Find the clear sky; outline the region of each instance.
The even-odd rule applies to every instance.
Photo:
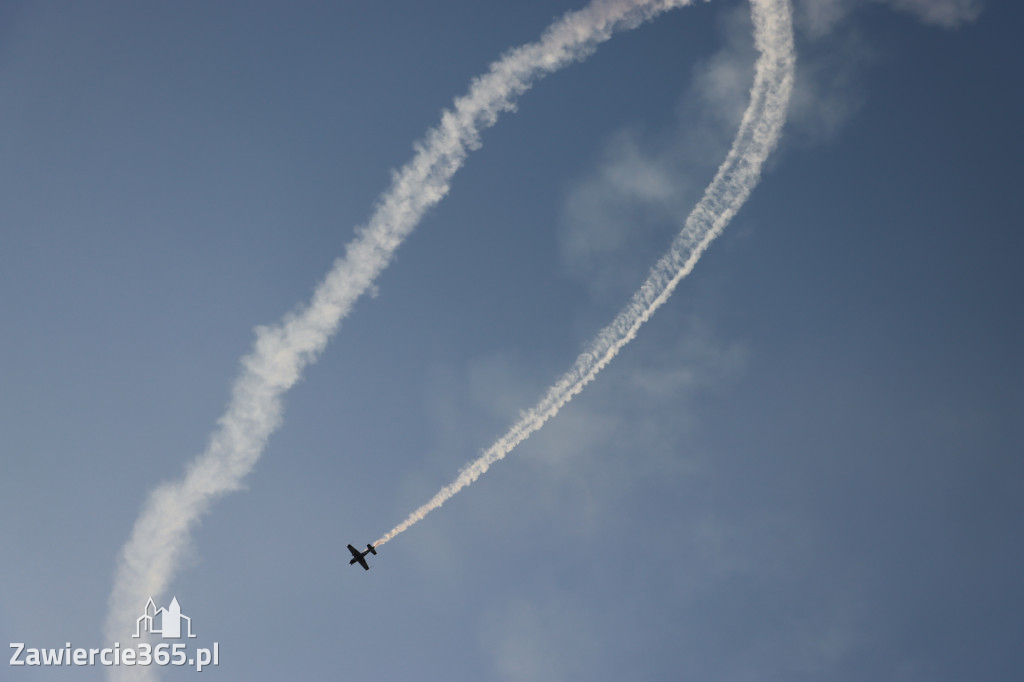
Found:
[[[748,203],[638,337],[563,413],[472,486],[380,550],[369,573],[348,565],[347,542],[361,547],[406,518],[519,417],[619,310],[669,243],[728,149],[751,84],[754,53],[747,2],[718,0],[671,12],[602,46],[594,55],[543,80],[484,136],[442,202],[430,212],[285,401],[284,420],[242,490],[217,499],[194,532],[188,559],[158,603],[177,598],[203,644],[220,643],[220,666],[202,671],[210,679],[689,680],[959,681],[1024,677],[1024,360],[1021,178],[1024,58],[1018,47],[1024,13],[1017,2],[954,0],[796,0],[797,83],[782,141]],[[0,4],[0,641],[50,648],[111,646],[102,631],[117,558],[151,489],[180,475],[207,443],[259,326],[304,303],[443,108],[507,49],[537,39],[550,22],[582,1],[302,3],[10,2]],[[2,680],[103,680],[103,668],[7,668]],[[162,669],[162,680],[195,675],[190,669]]]

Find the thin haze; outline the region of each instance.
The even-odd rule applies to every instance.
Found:
[[[608,326],[601,330],[584,353],[578,356],[572,368],[555,382],[540,401],[477,459],[462,469],[457,478],[374,544],[383,544],[406,530],[478,478],[555,415],[597,375],[637,333],[639,329],[669,297],[679,282],[690,273],[712,240],[717,237],[743,204],[758,181],[763,163],[777,144],[786,116],[786,112],[793,85],[795,57],[789,0],[751,0],[756,46],[759,52],[750,102],[728,155],[666,254],[659,260],[625,309]]]
[[[479,132],[495,123],[499,114],[514,108],[514,100],[540,78],[586,56],[618,30],[633,28],[667,10],[692,4],[692,0],[598,0],[580,11],[569,13],[549,27],[540,41],[514,49],[492,65],[487,74],[473,81],[468,94],[455,100],[453,108],[442,113],[441,124],[429,131],[413,159],[394,175],[391,188],[380,198],[377,209],[316,290],[309,305],[287,315],[278,325],[258,328],[253,352],[242,359],[243,372],[234,385],[230,402],[206,450],[189,465],[182,480],[158,486],[150,495],[126,545],[122,549],[109,602],[106,635],[114,641],[128,632],[146,598],[162,594],[177,570],[191,528],[216,496],[236,490],[259,458],[269,436],[281,424],[282,395],[297,382],[304,367],[316,359],[339,324],[388,263],[394,251],[412,231],[426,210],[446,196],[450,180],[470,150],[479,147]],[[146,668],[113,668],[114,677],[152,676]]]

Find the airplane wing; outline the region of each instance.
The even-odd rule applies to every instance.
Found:
[[[365,569],[363,570],[369,570],[369,567],[365,559],[361,555],[358,559],[358,563]]]
[[[348,544],[347,547],[350,552],[353,556],[354,557],[358,558],[362,556],[358,550],[350,544]]]

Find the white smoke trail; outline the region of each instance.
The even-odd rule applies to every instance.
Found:
[[[429,131],[410,162],[394,175],[390,189],[380,198],[373,215],[315,291],[309,304],[287,315],[278,325],[257,328],[254,350],[242,360],[243,369],[232,390],[231,400],[205,451],[190,464],[181,480],[161,485],[151,493],[121,553],[114,580],[105,631],[109,640],[121,640],[132,627],[148,596],[161,595],[176,572],[191,529],[215,497],[238,488],[259,457],[269,436],[281,424],[282,396],[298,380],[304,367],[315,360],[352,306],[389,262],[392,254],[425,213],[448,192],[449,183],[470,150],[480,146],[480,132],[495,123],[499,114],[514,108],[514,100],[540,78],[586,56],[618,30],[635,27],[665,11],[690,4],[695,0],[597,0],[582,10],[569,13],[549,27],[539,41],[512,50],[490,66],[489,72],[473,81],[467,94],[455,100],[452,109],[443,112],[440,124]],[[112,677],[154,679],[148,668],[112,668]]]
[[[586,351],[579,356],[570,370],[560,377],[535,406],[523,413],[519,420],[478,458],[462,469],[456,479],[414,512],[404,521],[375,542],[375,546],[382,545],[410,527],[474,481],[550,419],[597,375],[637,333],[639,329],[669,297],[679,282],[690,273],[712,240],[719,235],[745,201],[758,181],[764,161],[775,147],[781,133],[793,84],[795,59],[790,2],[786,0],[751,0],[755,43],[760,54],[756,64],[751,99],[729,153],[668,251],[657,263],[631,301],[610,324],[599,332]]]

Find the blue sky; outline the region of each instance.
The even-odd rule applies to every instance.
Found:
[[[376,283],[286,399],[284,420],[242,490],[218,499],[193,533],[190,555],[161,602],[176,596],[204,642],[220,642],[221,666],[203,671],[215,679],[348,678],[355,667],[373,679],[748,679],[925,680],[1012,679],[1022,674],[1024,477],[1020,214],[1020,8],[1011,3],[821,0],[796,3],[797,85],[781,143],[744,208],[632,344],[561,414],[475,484],[382,549],[369,573],[348,567],[345,544],[371,542],[428,499],[532,404],[638,287],[721,162],[747,100],[754,57],[747,3],[723,0],[674,11],[609,41],[590,58],[544,79],[491,130]],[[576,2],[452,3],[381,2],[358,8],[339,3],[7,3],[0,11],[0,401],[0,634],[33,647],[107,646],[102,628],[118,555],[150,490],[179,476],[208,441],[258,324],[270,324],[307,299],[439,113],[506,49],[531,41]],[[102,669],[8,669],[4,679],[103,679]]]

